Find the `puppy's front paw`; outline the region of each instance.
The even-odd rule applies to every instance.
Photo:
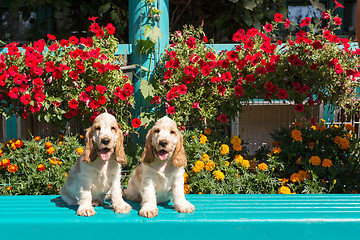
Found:
[[[77,215],[81,216],[85,216],[87,217],[95,215],[96,213],[93,207],[89,208],[79,208],[76,213]]]
[[[142,207],[139,212],[139,215],[143,217],[150,218],[154,218],[152,217],[158,216],[158,208],[156,207],[152,208],[148,207]]]
[[[132,208],[129,204],[125,202],[126,203],[120,204],[113,206],[115,214],[116,213],[129,213]]]
[[[190,213],[194,212],[195,208],[190,202],[186,201],[186,202],[178,204],[175,204],[175,210],[179,212],[180,213]]]

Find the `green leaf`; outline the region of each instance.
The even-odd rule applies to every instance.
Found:
[[[99,15],[101,15],[106,12],[110,9],[111,5],[110,3],[107,3],[99,7],[98,11]]]
[[[321,3],[320,4],[319,0],[310,0],[310,2],[314,8],[319,10],[322,11],[326,11],[326,10],[325,6]]]
[[[146,99],[146,98],[154,96],[154,89],[150,82],[147,82],[149,81],[143,79],[142,81],[141,79],[140,86],[140,90],[144,98]]]
[[[155,46],[155,43],[150,40],[148,40],[138,39],[136,42],[137,49],[136,50],[137,54],[148,54],[148,52],[153,50]]]
[[[249,11],[246,11],[244,17],[244,22],[249,26],[251,26],[253,22],[253,20],[251,16]]]
[[[253,9],[257,7],[257,2],[256,4],[255,0],[248,0],[243,2],[245,3],[243,4],[244,8],[252,11]]]
[[[156,26],[155,25],[152,29],[150,25],[146,25],[144,28],[144,35],[147,39],[148,36],[150,40],[154,43],[155,43],[159,40],[158,39],[162,37],[162,34],[160,28],[159,28]]]

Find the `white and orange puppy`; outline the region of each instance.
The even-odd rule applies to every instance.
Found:
[[[83,153],[72,167],[67,180],[61,191],[61,198],[69,205],[79,205],[76,214],[82,216],[91,216],[95,214],[94,205],[102,204],[106,194],[110,194],[111,200],[115,213],[127,213],[131,211],[131,206],[125,202],[122,196],[122,192],[120,180],[121,176],[121,165],[126,165],[126,158],[123,145],[123,134],[118,125],[115,117],[108,113],[103,113],[96,117],[92,126],[86,130],[86,147]]]
[[[125,191],[125,195],[130,199],[134,201],[141,201],[141,208],[138,215],[149,218],[151,218],[158,215],[157,203],[169,201],[172,197],[174,204],[175,210],[181,213],[190,213],[194,211],[194,206],[185,199],[184,188],[184,180],[183,176],[185,167],[187,163],[185,152],[183,145],[183,137],[181,133],[177,128],[176,123],[168,117],[165,116],[157,121],[153,127],[148,132],[146,137],[145,148],[141,160],[142,163],[137,167],[134,174],[129,181],[128,187]]]

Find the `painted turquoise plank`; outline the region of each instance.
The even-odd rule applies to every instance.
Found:
[[[12,139],[16,139],[17,137],[17,122],[15,114],[14,116],[12,116],[6,120],[6,139],[8,140]]]
[[[97,215],[90,217],[80,217],[75,214],[76,207],[69,207],[57,196],[0,196],[0,223],[3,229],[2,238],[7,239],[41,239],[45,238],[58,239],[63,239],[65,234],[73,239],[79,238],[86,239],[102,239],[118,237],[124,239],[134,238],[139,239],[207,239],[288,239],[300,240],[309,239],[358,239],[360,232],[360,195],[335,195],[186,195],[187,199],[196,206],[195,213],[181,214],[174,211],[172,203],[159,206],[159,216],[149,219],[138,216],[140,204],[136,202],[129,202],[133,208],[129,214],[114,214],[109,206],[95,208]]]
[[[125,54],[129,55],[133,54],[133,48],[132,44],[118,44],[118,48],[116,53],[114,54],[117,55],[121,55]]]

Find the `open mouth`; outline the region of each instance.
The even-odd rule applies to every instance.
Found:
[[[112,153],[110,149],[109,148],[105,148],[101,150],[100,149],[99,154],[102,160],[106,161],[109,160]]]
[[[164,150],[161,150],[157,152],[157,156],[158,156],[160,160],[164,160],[168,158],[169,153],[168,152]]]

